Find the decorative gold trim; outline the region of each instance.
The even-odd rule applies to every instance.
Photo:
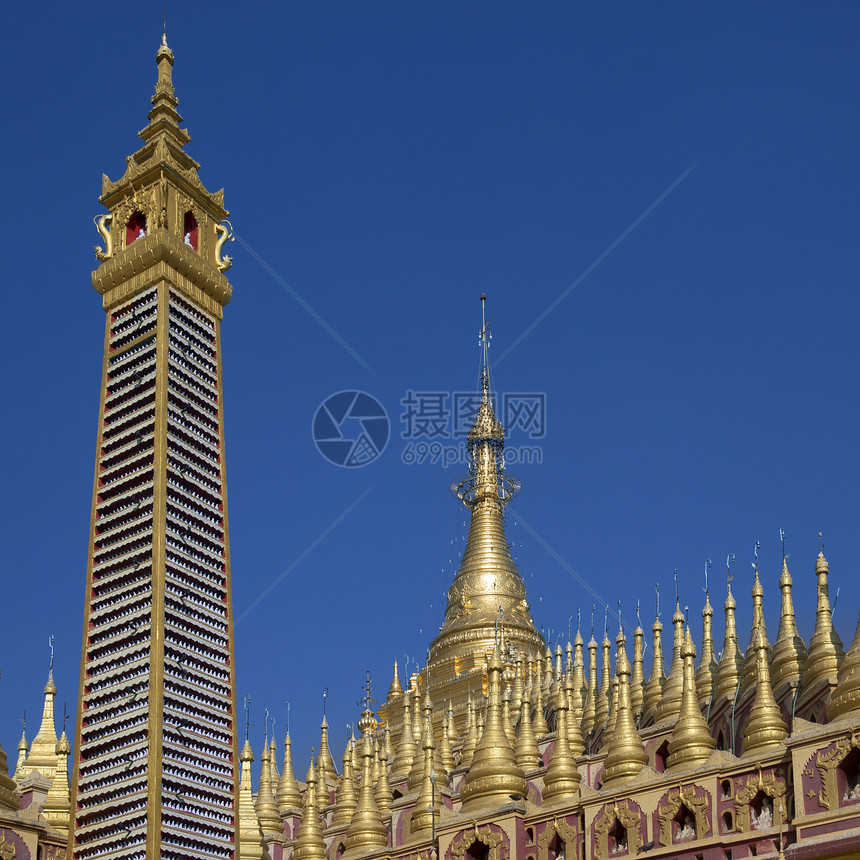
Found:
[[[566,846],[573,846],[574,853],[564,855],[574,857],[578,856],[576,850],[579,831],[575,820],[571,825],[565,816],[561,819],[555,818],[547,822],[546,826],[537,841],[537,860],[549,860],[548,845],[557,834],[564,842]]]
[[[462,860],[467,850],[476,840],[488,847],[488,860],[509,860],[509,840],[507,835],[498,825],[490,824],[478,827],[477,822],[473,819],[471,829],[460,831],[451,844],[446,856],[452,860]]]
[[[662,797],[657,807],[657,815],[659,823],[659,843],[664,846],[672,845],[674,841],[671,824],[683,804],[695,815],[696,831],[696,839],[701,839],[707,836],[711,829],[708,813],[710,794],[704,790],[704,796],[698,797],[696,793],[697,785],[690,784],[671,789]]]
[[[607,860],[609,856],[608,834],[616,818],[627,831],[627,856],[635,855],[642,844],[641,825],[641,810],[636,803],[625,799],[605,805],[594,821],[593,827],[596,838],[595,860]],[[633,810],[628,804],[633,803]]]
[[[815,765],[821,776],[821,783],[822,787],[819,796],[819,803],[824,809],[832,810],[839,807],[839,799],[836,772],[839,764],[851,749],[860,747],[860,731],[854,730],[850,736],[841,738],[836,741],[833,750],[827,753],[821,751],[817,752]]]
[[[735,832],[745,832],[750,830],[750,803],[760,791],[773,799],[773,827],[777,828],[781,826],[788,811],[786,807],[786,782],[773,771],[763,774],[761,769],[761,765],[757,763],[757,773],[742,777],[735,783],[734,799],[735,815]]]

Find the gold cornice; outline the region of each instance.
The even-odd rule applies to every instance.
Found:
[[[92,285],[103,297],[103,307],[106,311],[129,295],[145,288],[160,280],[167,280],[221,320],[224,307],[232,298],[232,286],[224,275],[176,237],[164,231],[156,231],[139,238],[127,248],[116,253],[91,274]]]

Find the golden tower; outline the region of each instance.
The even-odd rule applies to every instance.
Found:
[[[173,55],[164,36],[156,55],[158,75],[141,149],[128,157],[124,176],[114,183],[103,175],[100,201],[108,211],[96,220],[104,245],[95,249],[101,264],[91,275],[107,314],[103,364],[72,791],[73,823],[68,852],[74,858],[115,857],[155,860],[193,856],[234,857],[239,757],[235,733],[236,706],[225,476],[220,321],[233,289],[224,274],[231,261],[221,253],[230,232],[222,192],[208,193],[197,175],[199,165],[183,150],[190,137],[181,126],[172,80]]]

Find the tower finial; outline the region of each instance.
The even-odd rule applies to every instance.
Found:
[[[782,548],[783,561],[785,562],[787,558],[785,550],[785,539],[786,535],[784,529],[780,528],[780,536],[781,540]]]
[[[49,636],[50,660],[49,670],[52,671],[53,667],[54,659],[54,635],[52,634]]]
[[[704,589],[706,597],[706,602],[709,597],[709,569],[712,564],[711,560],[709,558],[705,560],[704,570],[705,582],[705,587]]]
[[[819,546],[820,552],[823,552],[823,547],[824,545],[823,540],[823,536],[822,531],[818,533],[819,542]]]
[[[591,639],[593,639],[594,627],[594,615],[596,608],[596,604],[593,603],[592,607],[591,618]]]
[[[679,607],[679,593],[678,578],[678,574],[677,569],[674,569],[674,580],[676,596],[676,607]]]
[[[265,741],[265,745],[268,746],[268,732],[269,712],[268,708],[264,708],[264,713],[265,735],[264,733]]]
[[[286,732],[289,736],[290,728],[289,730],[290,722],[290,703],[287,699],[286,704]]]
[[[245,737],[246,743],[249,739],[249,730],[251,726],[250,719],[250,706],[251,698],[250,694],[246,694],[244,698],[245,721],[246,721],[245,733]]]
[[[659,621],[660,613],[660,589],[659,582],[655,582],[656,600],[656,617]]]
[[[323,690],[323,718],[327,717],[326,716],[326,702],[328,694],[328,688],[326,685]]]
[[[756,539],[754,549],[754,562],[752,563],[755,573],[755,578],[758,579],[758,551],[760,547],[760,542]]]
[[[166,38],[166,1],[163,5],[163,31],[162,44],[167,45]]]
[[[731,573],[731,566],[735,561],[735,553],[729,553],[726,560],[727,576],[727,588],[729,592],[731,591],[730,586],[733,579],[733,575]]]

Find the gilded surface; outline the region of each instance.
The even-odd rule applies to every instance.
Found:
[[[672,825],[675,817],[683,805],[690,810],[695,819],[695,839],[701,839],[707,836],[711,830],[709,817],[710,795],[705,791],[692,784],[683,786],[670,790],[660,801],[657,808],[657,816],[659,824],[659,841],[661,845],[667,846],[672,844],[674,840]]]
[[[537,841],[537,860],[549,860],[549,844],[556,835],[568,846],[575,848],[577,844],[578,830],[576,819],[571,822],[567,817],[553,819],[547,822],[545,827]],[[578,856],[577,852],[573,851],[573,856]]]
[[[641,812],[639,808],[633,801],[620,800],[614,803],[605,805],[595,820],[593,826],[595,837],[595,860],[609,860],[609,833],[616,820],[627,830],[627,849],[626,854],[635,856],[642,845],[641,824]],[[613,852],[613,856],[619,856],[622,852]]]
[[[452,860],[462,860],[466,852],[476,841],[488,847],[488,860],[509,860],[509,839],[502,829],[495,825],[489,824],[478,827],[477,823],[473,820],[471,829],[467,829],[458,833],[452,842],[446,856]]]
[[[849,736],[838,739],[829,752],[819,751],[815,757],[815,765],[821,777],[821,790],[819,794],[819,802],[822,808],[830,810],[839,808],[839,797],[837,781],[837,768],[851,749],[860,748],[860,731],[855,731]]]
[[[750,804],[760,792],[773,799],[773,826],[778,828],[783,824],[786,807],[786,781],[773,770],[763,774],[759,766],[756,773],[738,779],[735,783],[735,795],[734,799],[735,815],[735,830],[739,832],[748,832],[751,828]]]

